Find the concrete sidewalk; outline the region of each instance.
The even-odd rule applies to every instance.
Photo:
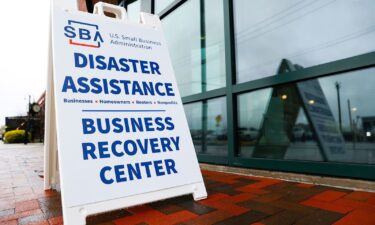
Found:
[[[88,224],[116,225],[125,224],[151,225],[188,224],[194,225],[223,224],[232,225],[241,224],[253,224],[257,225],[266,224],[274,225],[301,224],[322,225],[326,224],[347,225],[375,225],[375,193],[354,191],[323,186],[289,182],[279,180],[208,171],[202,171],[209,195],[208,199],[197,202],[193,201],[191,196],[184,196],[168,200],[93,216],[87,219]],[[60,194],[54,191],[43,191],[43,148],[42,144],[16,145],[4,145],[0,141],[0,224],[4,225],[29,224],[63,224],[62,217]]]

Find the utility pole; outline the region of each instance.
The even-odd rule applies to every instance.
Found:
[[[341,133],[342,131],[342,124],[341,109],[340,96],[340,92],[341,84],[338,82],[336,82],[335,85],[337,92],[337,96],[338,108],[338,112],[339,126]]]

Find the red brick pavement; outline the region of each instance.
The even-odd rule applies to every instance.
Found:
[[[238,175],[209,171],[202,171],[209,195],[207,199],[197,202],[193,201],[191,196],[184,196],[144,205],[88,217],[87,224],[115,225],[135,224],[140,225],[167,225],[171,224],[188,225],[207,225],[211,224],[222,225],[283,225],[293,224],[322,225],[326,224],[345,225],[375,225],[375,193],[348,190],[308,184],[281,181],[273,179]],[[0,225],[22,225],[26,224],[43,225],[56,225],[63,224],[60,195],[57,191],[43,191],[43,178],[40,176],[43,164],[43,153],[40,145],[33,145],[26,147],[19,145],[8,146],[0,145]]]

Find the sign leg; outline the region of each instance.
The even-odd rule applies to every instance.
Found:
[[[194,188],[193,197],[195,201],[196,201],[200,200],[205,199],[207,198],[207,194],[204,183],[202,181],[201,183],[197,183],[195,187]]]
[[[63,211],[63,216],[64,224],[71,225],[85,225],[86,223],[86,209],[82,207],[75,207],[71,208],[64,208]]]
[[[56,124],[54,96],[53,71],[52,46],[51,26],[50,26],[49,39],[48,66],[47,71],[47,85],[45,95],[45,119],[44,154],[44,188],[45,190],[53,188],[56,188],[57,160]]]

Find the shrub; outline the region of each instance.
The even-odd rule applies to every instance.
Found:
[[[13,131],[9,131],[4,134],[3,139],[5,143],[23,143],[24,141],[25,130],[11,130]],[[29,143],[31,139],[31,134],[32,133],[28,132],[28,139]]]

